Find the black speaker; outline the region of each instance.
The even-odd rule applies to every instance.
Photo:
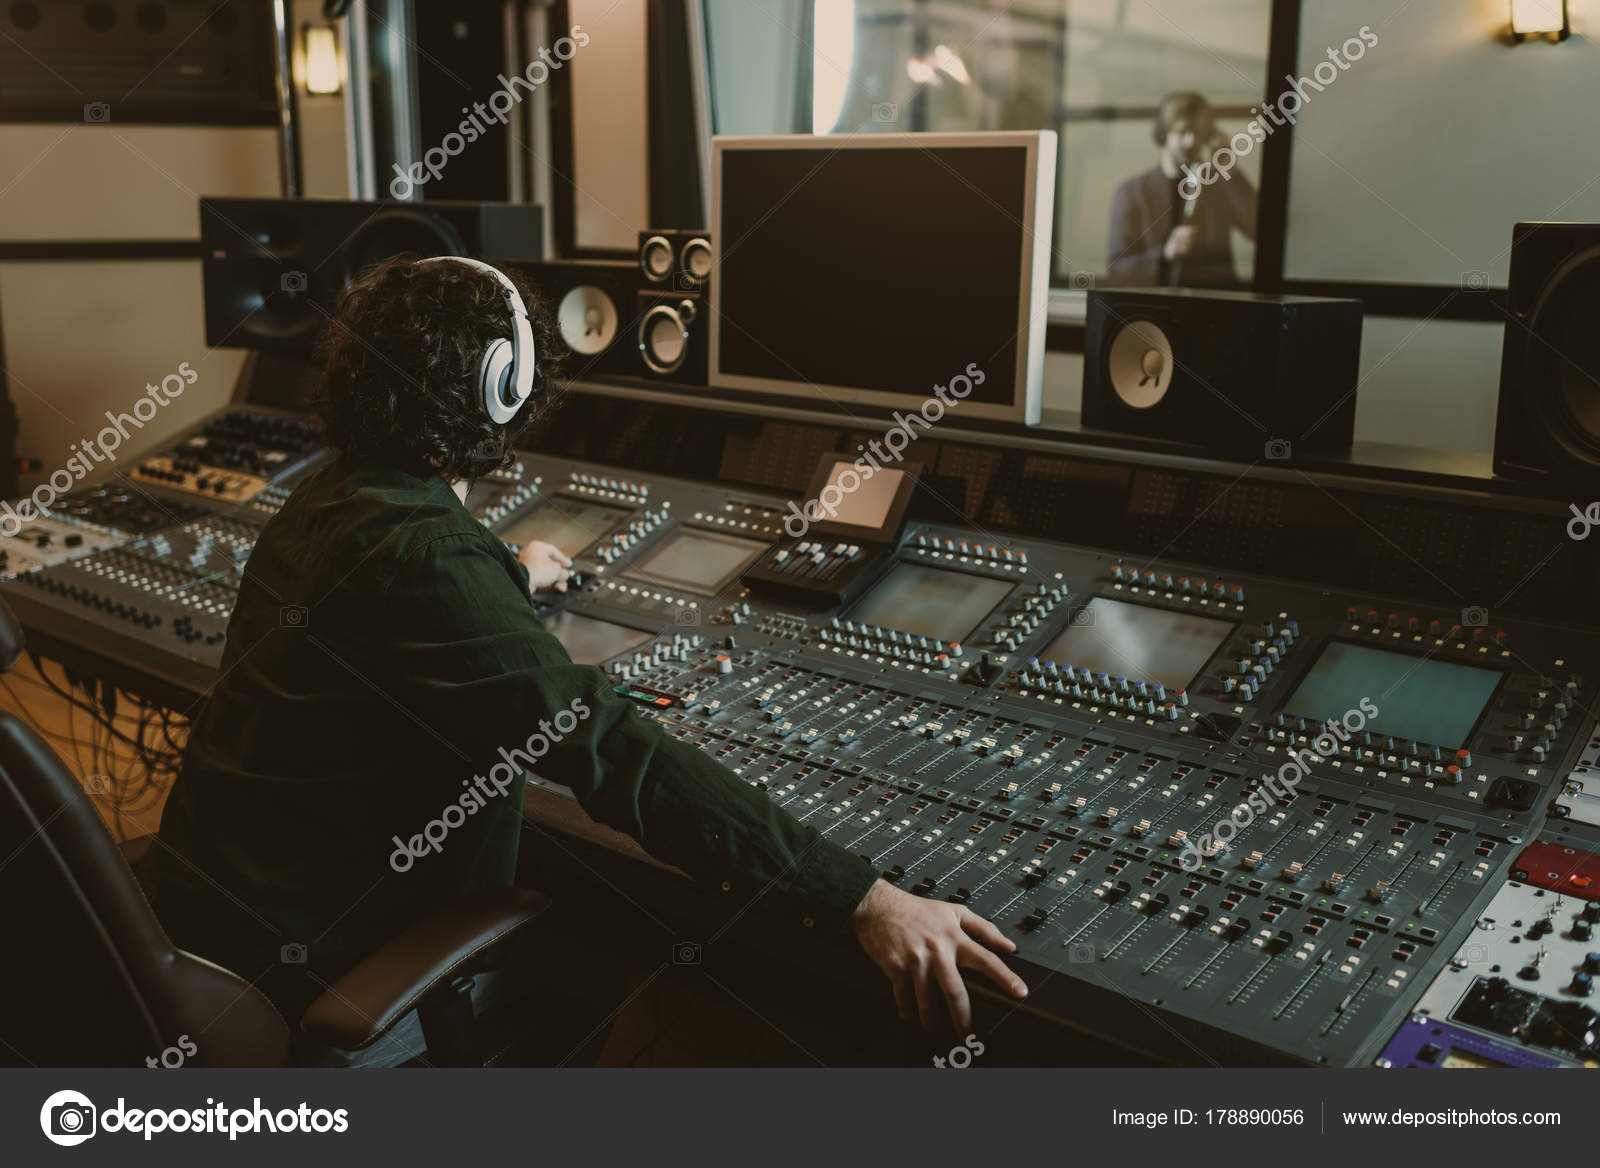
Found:
[[[207,345],[308,355],[335,306],[340,291],[366,267],[396,254],[411,251],[424,255],[467,255],[498,262],[538,260],[542,254],[542,211],[529,204],[214,198],[200,200],[203,287]]]
[[[695,292],[703,290],[711,275],[712,263],[711,241],[708,232],[670,229],[639,232],[639,263],[641,272],[649,284],[672,292]]]
[[[1497,474],[1528,479],[1550,479],[1584,493],[1585,499],[1600,491],[1600,224],[1560,223],[1518,223],[1514,229],[1507,303],[1509,318],[1505,331],[1493,463]]]
[[[582,262],[550,262],[512,265],[544,298],[556,317],[558,331],[569,352],[563,375],[574,380],[600,376],[634,376],[639,368],[637,353],[638,296],[643,277],[631,263]]]
[[[1353,441],[1363,308],[1358,300],[1181,289],[1094,289],[1088,295],[1082,416],[1086,427],[1199,445],[1209,453],[1256,459],[1289,459],[1297,452],[1347,449]]]
[[[708,379],[708,327],[705,318],[708,302],[697,296],[678,292],[643,291],[639,295],[635,336],[636,342],[637,376],[680,385],[705,386]]]

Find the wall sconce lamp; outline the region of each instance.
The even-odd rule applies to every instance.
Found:
[[[304,86],[307,93],[313,95],[337,95],[343,91],[343,73],[337,28],[330,25],[307,24],[303,27],[302,40],[304,71]]]
[[[1567,0],[1510,0],[1510,39],[1512,43],[1521,43],[1530,39],[1543,39],[1556,43],[1566,39],[1571,33]]]

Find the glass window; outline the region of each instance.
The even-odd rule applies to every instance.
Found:
[[[1226,179],[1200,165],[1251,122],[1265,90],[1272,0],[1188,0],[1182,5],[1136,0],[704,0],[715,133],[971,131],[1052,128],[1059,136],[1052,283],[1232,285],[1247,283],[1252,275],[1260,148],[1247,134]]]

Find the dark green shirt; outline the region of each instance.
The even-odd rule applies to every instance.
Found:
[[[629,834],[654,856],[703,879],[728,880],[752,899],[766,888],[821,925],[842,924],[875,878],[868,864],[819,837],[699,751],[672,739],[611,689],[600,669],[576,665],[535,616],[526,571],[504,545],[473,519],[445,481],[339,460],[310,477],[266,526],[249,559],[229,627],[221,674],[192,730],[183,767],[165,809],[150,872],[158,914],[177,944],[258,983],[293,1018],[331,981],[419,916],[475,890],[513,882],[520,835],[524,769],[572,788],[589,816]]]

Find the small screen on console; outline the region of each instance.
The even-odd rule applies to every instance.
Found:
[[[681,529],[625,574],[631,578],[706,595],[715,595],[767,548],[767,544],[710,531]]]
[[[963,642],[1010,590],[1011,582],[972,574],[901,562],[890,571],[849,614],[853,620],[949,642]]]
[[[881,469],[864,477],[851,461],[840,460],[830,469],[827,483],[818,496],[819,518],[845,525],[876,529],[882,527],[889,515],[905,472],[897,469]],[[856,485],[853,489],[848,485],[852,478]]]
[[[1368,702],[1379,711],[1366,717],[1365,730],[1451,749],[1462,747],[1503,677],[1500,671],[1450,662],[1419,658],[1370,647],[1330,641],[1285,706],[1286,713],[1320,721],[1327,718],[1342,719],[1346,713]]]
[[[534,541],[542,541],[553,545],[570,557],[619,528],[631,515],[631,510],[557,495],[527,515],[513,522],[500,536],[503,541],[520,547]]]
[[[544,619],[545,628],[564,646],[576,665],[597,665],[650,639],[651,634],[618,624],[561,611]]]
[[[1098,596],[1073,613],[1069,623],[1038,658],[1113,676],[1158,683],[1175,690],[1188,687],[1234,626],[1231,621],[1133,604]]]

